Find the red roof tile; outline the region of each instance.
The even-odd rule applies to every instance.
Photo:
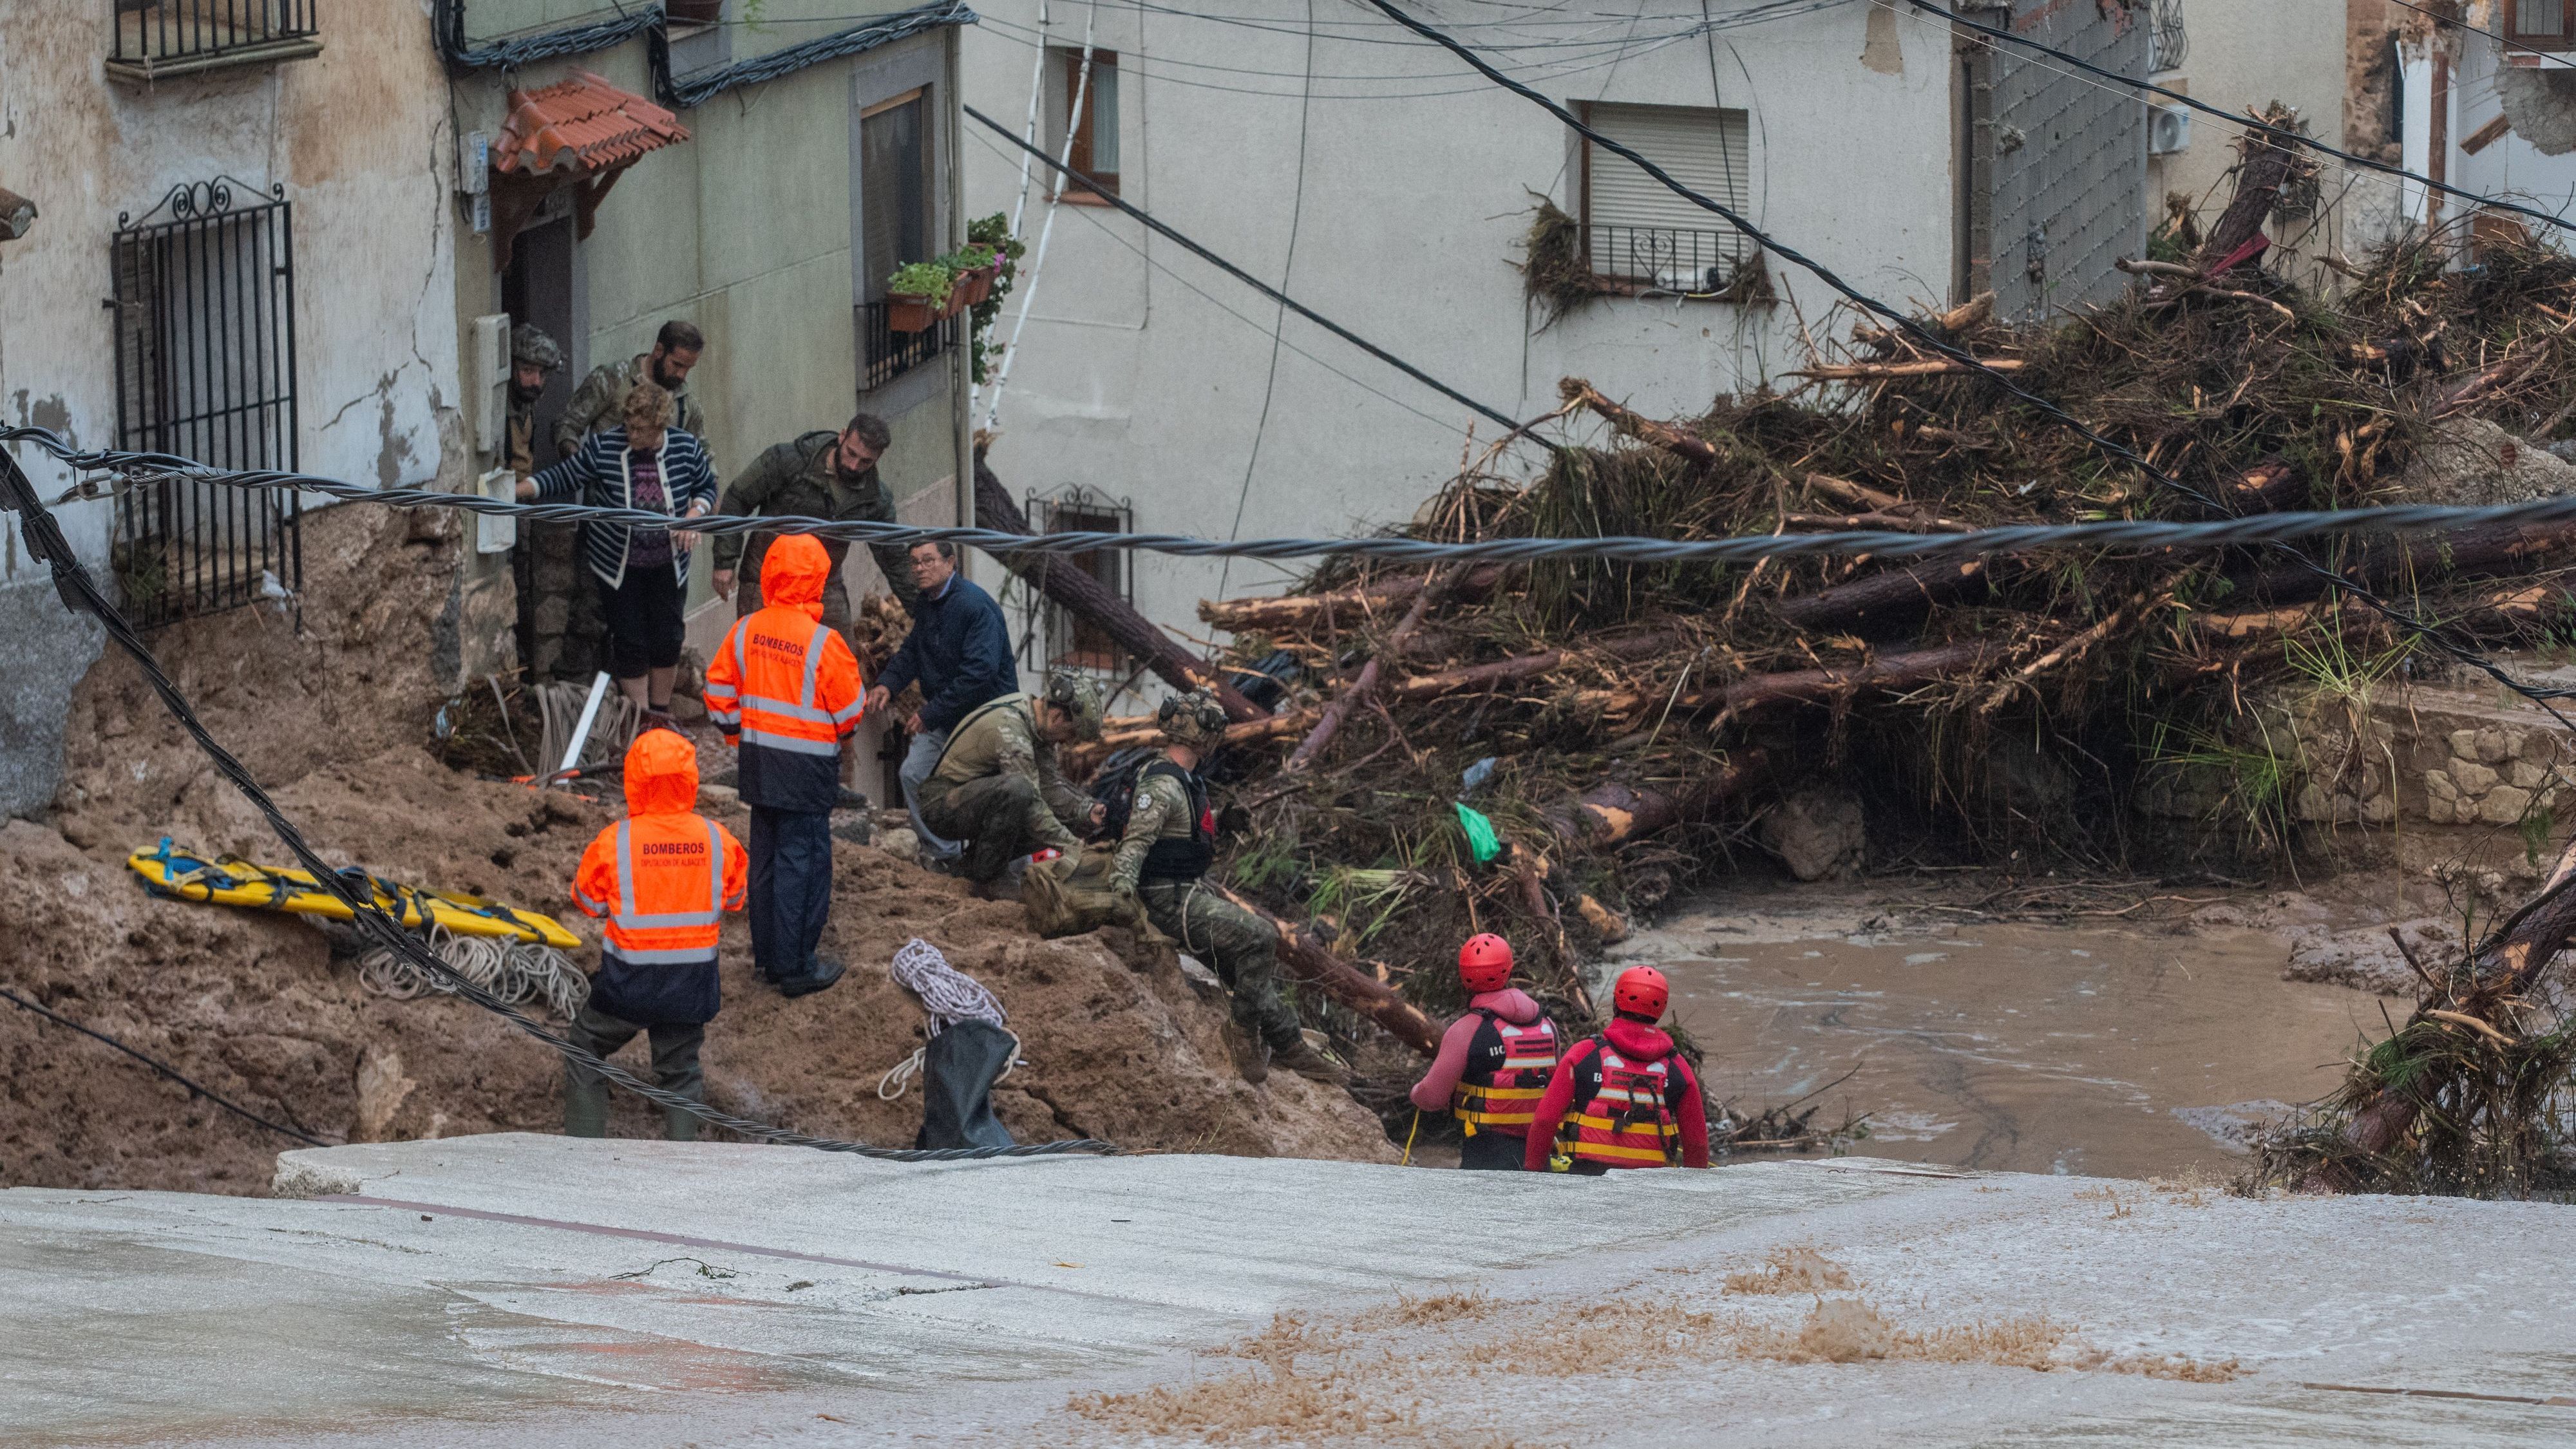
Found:
[[[690,134],[669,110],[616,87],[594,74],[580,71],[573,78],[530,92],[514,90],[508,96],[512,111],[493,147],[492,167],[503,174],[596,173],[627,165],[653,150],[690,139]]]

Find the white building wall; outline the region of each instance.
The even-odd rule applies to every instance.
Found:
[[[175,186],[229,176],[257,194],[281,184],[294,205],[298,434],[302,469],[363,483],[420,484],[441,469],[439,415],[458,400],[447,95],[421,0],[324,7],[322,56],[125,87],[105,79],[110,5],[53,0],[0,6],[0,183],[36,201],[42,215],[29,237],[0,249],[0,416],[57,430],[84,447],[117,444],[110,249],[120,212],[141,219]],[[49,583],[18,541],[13,517],[0,556],[0,646],[11,662],[0,697],[14,745],[0,753],[0,811],[36,809],[52,796],[64,700],[98,648],[97,636],[66,625]],[[114,515],[104,500],[68,503],[55,512],[87,563],[103,567]],[[23,445],[16,455],[49,497],[71,480],[45,456]],[[51,732],[31,744],[19,731]]]
[[[1078,46],[1088,21],[1122,67],[1121,194],[1224,256],[1470,395],[1519,419],[1556,408],[1558,379],[1577,374],[1652,415],[1685,415],[1801,363],[1800,327],[1831,329],[1834,296],[1809,276],[1773,262],[1777,306],[1605,298],[1539,331],[1517,268],[1536,195],[1577,207],[1575,138],[1543,111],[1479,79],[1448,53],[1410,42],[1371,11],[1316,2],[1312,46],[1294,0],[1202,0],[1209,19],[1137,7],[1048,0],[1047,37]],[[1112,210],[1062,206],[1003,403],[991,465],[1014,491],[1043,492],[1078,483],[1133,502],[1138,529],[1226,536],[1360,533],[1407,517],[1458,468],[1469,422],[1483,439],[1500,429],[1291,315],[1271,386],[1273,304]],[[1948,304],[1953,266],[1952,89],[1947,26],[1857,0],[1697,38],[1667,39],[1699,16],[1636,0],[1633,13],[1521,32],[1595,48],[1503,51],[1500,62],[1558,99],[1745,108],[1751,113],[1751,216],[1870,292],[1916,307]],[[1027,115],[1039,0],[994,0],[965,38],[967,103],[1016,128]],[[1147,616],[1192,632],[1199,599],[1274,590],[1283,569],[1138,556],[1135,598]],[[1011,209],[1021,169],[1007,143],[968,123],[968,214]],[[1517,10],[1471,0],[1426,0],[1413,11],[1482,45],[1508,44]],[[1046,212],[1039,187],[1022,232],[1034,242]]]
[[[2576,151],[2555,155],[2544,154],[2522,135],[2511,131],[2471,155],[2464,144],[2505,111],[2498,87],[2509,67],[2531,74],[2554,71],[2565,92],[2576,92],[2576,57],[2542,57],[2518,51],[2509,58],[2498,41],[2474,33],[2460,38],[2449,89],[2450,115],[2447,183],[2464,189],[2505,198],[2558,214],[2576,215]],[[2456,196],[2443,201],[2443,215],[2459,216],[2465,204]],[[2417,130],[2410,111],[2408,133],[2410,144]],[[2429,74],[2424,105],[2430,105]],[[2556,239],[2563,244],[2567,234],[2559,232]]]

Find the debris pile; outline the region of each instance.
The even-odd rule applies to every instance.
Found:
[[[2388,676],[2458,668],[2461,655],[2544,641],[2576,615],[2576,525],[2482,528],[2211,551],[2069,551],[1914,564],[1844,556],[1717,566],[1574,560],[1402,567],[1335,559],[1286,596],[1205,602],[1203,621],[1229,633],[1233,682],[1293,680],[1274,713],[1235,726],[1234,797],[1252,826],[1235,834],[1229,879],[1434,1015],[1459,1005],[1446,954],[1476,929],[1509,935],[1537,989],[1578,1020],[1593,1015],[1579,964],[1694,878],[1765,853],[1808,878],[1854,870],[1868,829],[1956,859],[2049,861],[2107,873],[2278,869],[2300,850],[2306,787],[2331,804],[2380,791],[2329,777],[2377,768],[2361,741],[2310,761],[2252,747],[2267,693],[2350,694]],[[1999,324],[1985,296],[1923,324],[2166,474],[2162,482],[1934,349],[1865,321],[1776,390],[1720,399],[1700,417],[1656,420],[1569,378],[1558,417],[1608,425],[1594,443],[1551,448],[1530,477],[1507,474],[1508,437],[1474,461],[1399,533],[1426,541],[1629,535],[1676,539],[1858,530],[1924,532],[2107,519],[2199,519],[2266,511],[2528,496],[2526,459],[2576,417],[2576,259],[2509,239],[2414,235],[2360,263],[2337,258],[2339,293],[2310,292],[2263,269],[2259,206],[2231,206],[2183,261],[2136,262],[2129,296],[2043,327]],[[2299,163],[2249,142],[2247,196]],[[2149,796],[2204,802],[2180,825],[2150,819]],[[1142,740],[1142,720],[1112,722],[1111,746]]]

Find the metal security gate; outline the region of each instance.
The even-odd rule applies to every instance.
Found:
[[[292,470],[297,466],[291,206],[280,187],[267,198],[236,206],[236,194],[257,199],[258,191],[228,180],[175,187],[140,223],[121,215],[112,250],[119,443],[124,449],[168,453],[224,470]],[[293,593],[301,587],[299,496],[165,478],[137,480],[119,493],[112,563],[136,623],[150,627]]]

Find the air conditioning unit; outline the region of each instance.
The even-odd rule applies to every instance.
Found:
[[[2148,112],[2148,151],[2151,156],[2173,155],[2185,151],[2190,143],[2191,110],[2179,104],[2149,105]]]

